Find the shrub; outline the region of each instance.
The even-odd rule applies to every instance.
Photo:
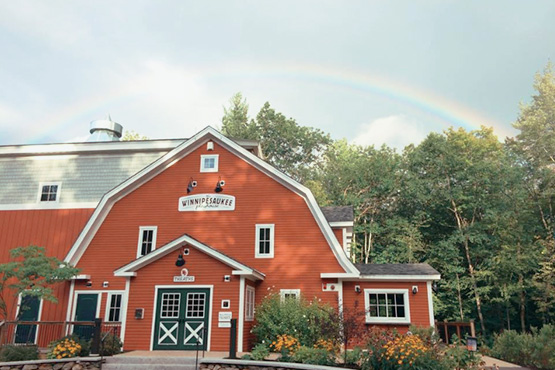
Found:
[[[356,347],[351,350],[349,350],[345,351],[344,362],[346,367],[354,368],[355,367],[359,367],[361,363],[363,352],[361,348],[360,347]]]
[[[7,344],[9,345],[4,345],[0,351],[0,362],[24,361],[31,360],[37,360],[39,355],[38,347],[35,345],[17,345]]]
[[[519,364],[525,366],[531,366],[540,369],[555,369],[555,326],[551,325],[546,325],[540,330],[533,328],[531,334],[527,333],[518,333],[514,331],[506,331],[495,337],[492,351],[492,355],[501,359]]]
[[[533,339],[530,344],[531,352],[531,365],[539,369],[555,369],[555,326],[551,325],[544,325],[541,330],[537,331],[534,327],[532,330],[532,335]]]
[[[309,347],[313,347],[319,339],[330,340],[334,342],[338,342],[339,334],[339,323],[338,316],[335,310],[329,305],[321,304],[316,301],[308,302],[302,298],[298,300],[294,299],[287,299],[282,303],[279,294],[269,294],[256,309],[256,324],[251,331],[256,335],[258,343],[271,343],[277,340],[279,335],[287,335],[296,338],[300,344]]]
[[[294,362],[307,364],[320,365],[324,366],[327,365],[335,365],[335,356],[333,352],[329,352],[325,349],[321,348],[313,348],[302,346],[295,351],[291,357],[291,360]]]
[[[122,348],[122,344],[121,340],[118,336],[111,333],[103,333],[101,336],[100,355],[105,356],[111,356],[120,353]]]
[[[88,355],[88,345],[84,343],[78,336],[74,335],[70,335],[61,338],[61,339],[54,341],[49,344],[49,350],[46,356],[51,359],[57,359],[68,358],[73,357],[84,356]]]
[[[509,362],[521,364],[530,364],[530,343],[532,340],[531,334],[525,333],[521,334],[513,330],[507,330],[495,337],[492,350],[492,354],[494,357],[502,359]]]
[[[251,354],[249,359],[251,359],[257,361],[263,361],[268,356],[270,352],[268,347],[266,345],[262,344],[258,344],[252,349]]]

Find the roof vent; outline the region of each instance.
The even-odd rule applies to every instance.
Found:
[[[90,132],[91,134],[87,140],[89,142],[114,141],[119,141],[122,135],[123,128],[120,124],[115,122],[111,118],[109,114],[106,119],[99,120],[95,120],[90,123]]]

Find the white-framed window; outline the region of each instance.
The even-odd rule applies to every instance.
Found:
[[[245,321],[253,321],[254,319],[255,307],[255,288],[251,286],[246,286],[245,305]]]
[[[256,224],[255,258],[274,258],[274,237],[275,231],[274,224]]]
[[[140,226],[139,229],[138,247],[137,254],[137,258],[145,255],[155,250],[156,246],[156,242],[157,226]]]
[[[39,188],[37,201],[40,203],[57,203],[59,202],[61,187],[61,182],[39,182]]]
[[[218,169],[219,155],[215,154],[213,155],[201,155],[200,172],[218,172]]]
[[[222,300],[221,303],[221,308],[224,309],[230,309],[230,300]]]
[[[280,294],[281,300],[282,302],[289,299],[296,299],[296,300],[300,299],[300,289],[282,289],[280,290]]]
[[[364,289],[366,320],[367,323],[410,323],[409,290],[407,289]]]
[[[122,317],[123,297],[123,293],[117,292],[109,292],[107,296],[106,314],[105,321],[108,322],[120,322]]]

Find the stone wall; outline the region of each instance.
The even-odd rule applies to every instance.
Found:
[[[0,370],[96,370],[100,368],[100,357],[94,357],[92,358],[76,358],[55,360],[42,360],[28,361],[8,362],[0,363]]]
[[[205,359],[200,360],[200,370],[345,370],[345,368],[330,367],[326,366],[291,363],[285,363],[265,361],[232,360],[224,359]]]

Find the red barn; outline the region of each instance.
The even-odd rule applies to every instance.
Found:
[[[320,208],[309,190],[262,160],[257,142],[229,139],[209,126],[187,140],[112,141],[0,147],[0,261],[7,262],[9,250],[18,246],[35,245],[46,247],[47,253],[77,266],[82,271],[72,281],[57,287],[58,304],[28,300],[25,313],[13,308],[6,319],[24,318],[28,320],[63,321],[102,319],[106,322],[121,323],[121,335],[126,350],[193,349],[199,340],[206,350],[228,350],[230,318],[237,319],[238,351],[249,350],[253,339],[250,330],[254,321],[255,307],[268,292],[275,292],[286,298],[303,296],[308,299],[316,297],[341,309],[358,307],[368,327],[379,325],[393,326],[404,332],[409,325],[430,326],[434,324],[431,283],[439,278],[438,272],[426,264],[396,265],[354,265],[349,258],[350,239],[353,231],[353,216],[351,207]],[[121,135],[121,126],[109,121],[96,121],[94,134]],[[40,327],[32,338],[40,343]],[[18,307],[15,297],[12,306]]]

